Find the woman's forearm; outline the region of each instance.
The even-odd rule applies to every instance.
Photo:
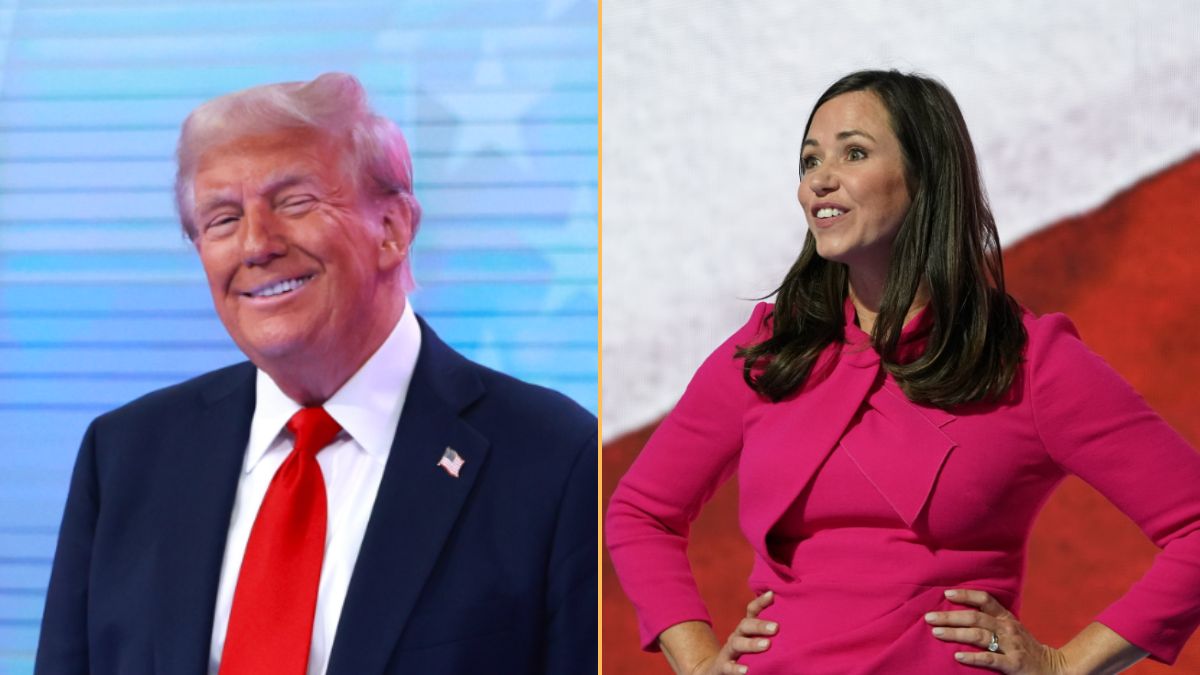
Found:
[[[1101,623],[1093,622],[1060,649],[1071,675],[1103,675],[1122,672],[1146,656],[1147,652],[1130,643],[1117,633]]]
[[[703,621],[686,621],[669,627],[659,635],[658,642],[662,652],[677,675],[683,675],[695,672],[698,666],[712,659],[720,652],[721,646],[710,626]]]

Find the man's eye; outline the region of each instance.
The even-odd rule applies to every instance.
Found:
[[[214,219],[206,225],[206,229],[209,229],[231,224],[237,221],[237,217],[230,215],[228,216],[222,216]]]
[[[309,195],[288,197],[280,202],[279,207],[283,209],[296,210],[310,206],[315,202],[315,198]]]
[[[859,160],[864,159],[868,156],[864,149],[858,148],[850,148],[847,152],[847,158],[851,160]]]

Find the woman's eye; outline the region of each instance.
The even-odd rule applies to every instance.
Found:
[[[814,168],[819,164],[819,160],[814,156],[810,155],[801,158],[801,165],[802,169],[807,170]]]
[[[847,152],[847,158],[851,160],[858,160],[865,159],[867,156],[866,152],[860,148],[850,148]]]

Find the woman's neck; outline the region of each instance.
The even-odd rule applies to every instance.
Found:
[[[886,278],[886,274],[865,274],[851,269],[849,273],[849,294],[856,311],[860,328],[869,335],[872,331],[882,303]],[[922,280],[902,324],[906,324],[929,302],[930,294],[926,280]]]

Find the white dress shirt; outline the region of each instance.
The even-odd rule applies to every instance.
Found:
[[[420,329],[409,302],[389,337],[361,368],[322,406],[344,429],[317,457],[326,485],[328,516],[324,562],[321,571],[307,675],[324,675],[351,577],[390,451],[420,347]],[[302,406],[286,396],[268,375],[259,369],[256,384],[256,403],[242,472],[239,477],[216,600],[208,674],[217,675],[236,584],[252,525],[274,474],[291,451],[293,440],[284,425]]]

